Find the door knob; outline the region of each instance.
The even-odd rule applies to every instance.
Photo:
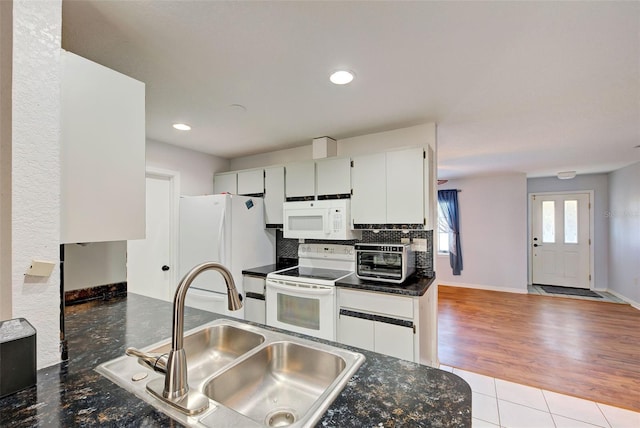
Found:
[[[536,243],[534,243],[533,245],[534,247],[543,246]]]
[[[161,271],[166,271],[170,270],[170,267],[166,265],[163,265],[161,269],[163,270]]]

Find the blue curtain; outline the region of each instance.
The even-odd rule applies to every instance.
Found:
[[[449,251],[450,265],[454,275],[460,275],[463,265],[460,240],[459,213],[458,205],[457,190],[438,190],[438,200],[445,220],[449,227]]]

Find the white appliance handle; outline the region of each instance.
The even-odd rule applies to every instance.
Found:
[[[334,291],[333,287],[314,288],[310,288],[293,286],[282,285],[277,283],[267,281],[267,287],[272,289],[287,292],[291,294],[304,294],[314,296],[329,295],[333,293]]]
[[[332,232],[331,217],[331,209],[327,209],[326,211],[325,224],[324,232],[327,236],[328,235]]]
[[[226,266],[225,254],[223,250],[224,250],[224,234],[223,236],[225,219],[226,209],[226,202],[223,209],[219,226],[218,237],[219,237],[218,244],[218,250],[219,260],[220,264]]]

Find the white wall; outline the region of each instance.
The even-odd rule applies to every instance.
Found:
[[[564,192],[594,190],[594,200],[592,206],[592,212],[594,223],[593,239],[592,243],[594,250],[594,280],[593,285],[595,289],[607,289],[609,270],[608,264],[609,244],[609,227],[606,215],[609,204],[608,174],[577,175],[574,179],[562,180],[555,177],[531,178],[527,180],[527,193],[548,192]]]
[[[383,132],[376,133],[338,140],[338,156],[349,156],[387,151],[392,149],[415,146],[424,146],[429,145],[436,151],[436,126],[434,122],[420,125]]]
[[[230,160],[229,169],[231,171],[284,164],[303,160],[312,159],[312,151],[311,140],[308,145],[254,155],[235,158]]]
[[[613,172],[609,174],[609,209],[604,216],[610,227],[609,266],[609,290],[632,302],[635,307],[640,309],[640,162]]]
[[[64,285],[65,291],[76,290],[127,281],[126,262],[126,241],[119,241],[115,242],[97,242],[80,245],[76,244],[65,244]]]
[[[388,131],[337,140],[337,156],[347,156],[387,151],[391,149],[428,144],[436,151],[436,123],[428,123],[420,125]],[[312,159],[312,140],[309,140],[309,144],[304,146],[261,154],[235,158],[230,161],[229,170],[237,170],[262,167]]]
[[[41,1],[13,0],[13,49],[12,150],[12,254],[13,258],[12,273],[13,317],[24,317],[37,329],[37,366],[42,368],[59,362],[60,327],[60,299],[58,262],[59,258],[60,224],[60,96],[61,0]],[[56,268],[48,279],[24,276],[33,259],[56,261]]]
[[[213,194],[213,175],[217,172],[221,172],[229,170],[229,160],[203,153],[178,147],[164,143],[151,140],[147,140],[146,147],[146,163],[148,167],[154,167],[169,170],[178,171],[180,174],[181,195],[195,196],[209,194]]]
[[[81,289],[127,281],[126,266],[126,241],[111,242],[91,243],[84,247],[73,244],[65,246],[65,291]],[[213,173],[228,170],[229,160],[151,140],[146,140],[146,167],[153,167],[180,172],[181,195],[194,195],[211,194],[213,190]]]
[[[460,276],[453,276],[449,262],[449,256],[437,256],[436,270],[439,284],[523,293],[527,293],[527,216],[526,177],[523,173],[498,176],[469,178],[454,180],[438,187],[438,190],[453,189],[462,190],[458,193],[463,269]]]
[[[12,29],[12,3],[8,1],[0,1],[0,320],[12,319],[12,301],[11,248],[12,244],[11,239],[11,167],[12,117],[11,113],[12,107],[12,44],[13,40]]]

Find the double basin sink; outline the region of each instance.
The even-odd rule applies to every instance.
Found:
[[[318,421],[364,361],[364,355],[340,348],[226,319],[211,322],[185,333],[184,346],[187,358],[188,380],[189,387],[205,395],[210,400],[208,409],[197,415],[187,415],[155,397],[146,388],[147,383],[164,376],[138,362],[137,358],[123,356],[100,365],[95,370],[171,417],[188,426],[220,427],[255,426],[281,427],[286,426],[295,427],[312,426]],[[170,339],[141,349],[144,353],[165,354],[171,350]]]

